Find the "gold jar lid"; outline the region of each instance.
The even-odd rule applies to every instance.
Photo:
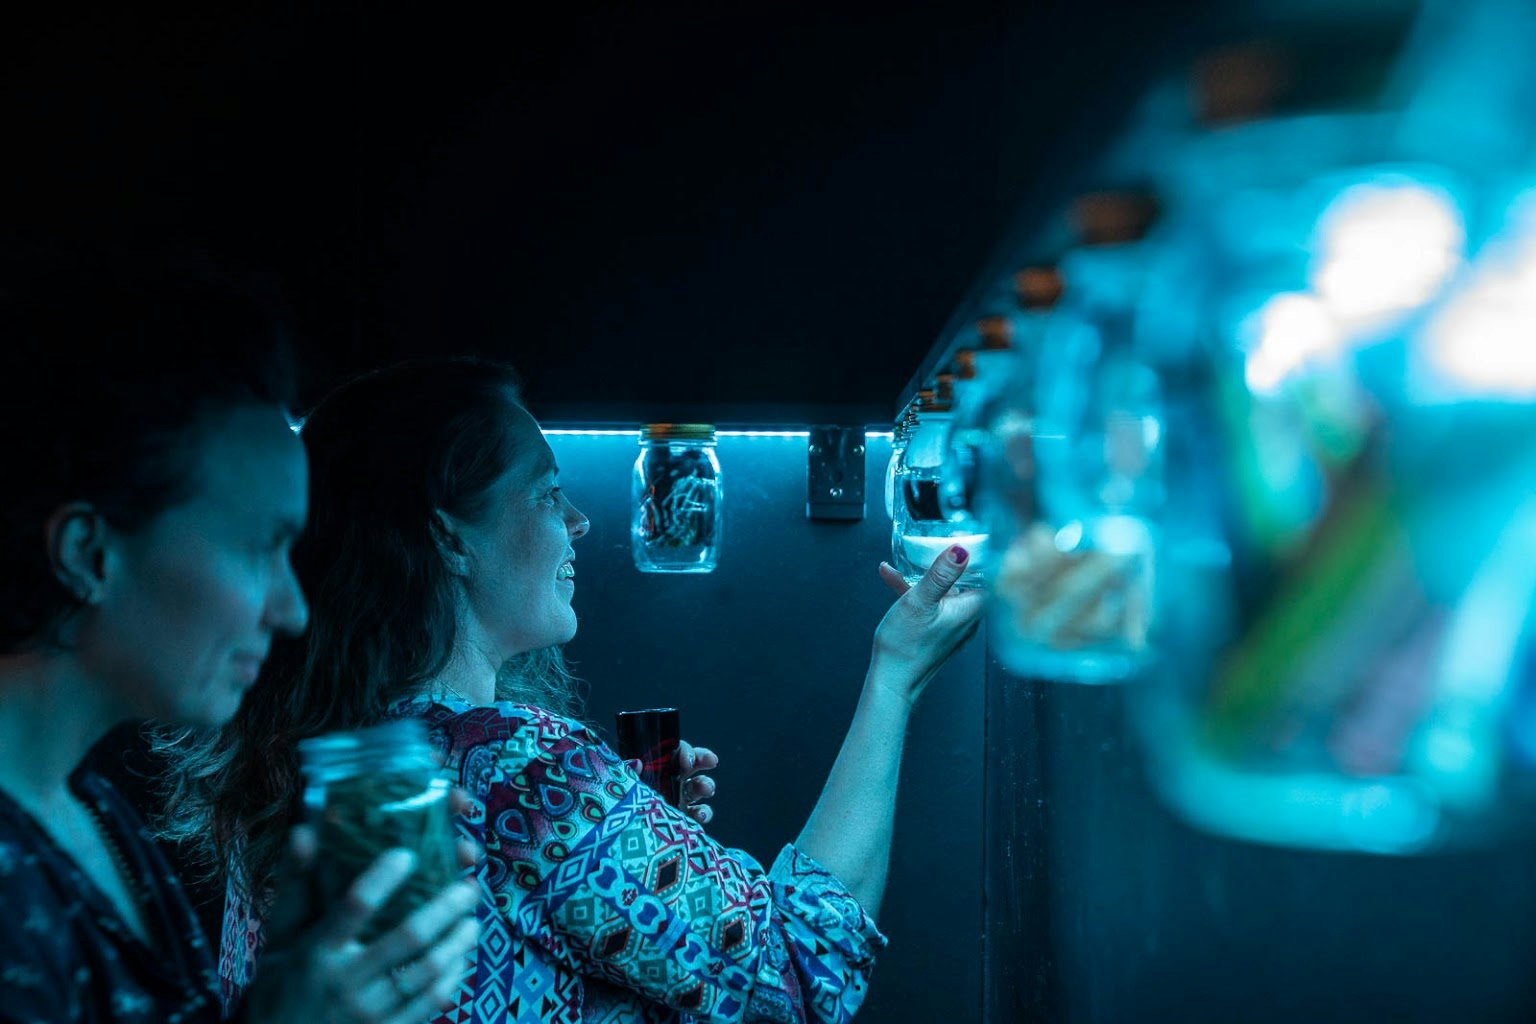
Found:
[[[1029,310],[1049,310],[1059,301],[1064,287],[1062,277],[1058,268],[1048,263],[1023,268],[1014,275],[1015,296],[1020,307]]]
[[[639,439],[641,443],[669,441],[677,441],[703,443],[716,443],[716,427],[712,424],[680,423],[651,423],[641,425]]]
[[[1002,316],[992,315],[980,318],[976,323],[976,329],[981,342],[981,349],[987,351],[1005,350],[1011,348],[1013,331],[1008,319]]]

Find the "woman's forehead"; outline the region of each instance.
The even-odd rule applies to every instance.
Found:
[[[303,522],[307,509],[308,469],[303,446],[276,409],[235,409],[204,437],[199,454],[199,496],[221,503],[227,499],[246,511],[261,511],[273,518]]]
[[[536,480],[558,470],[554,455],[537,421],[525,410],[518,408],[512,422],[510,434],[514,449],[512,464],[509,468],[513,475],[529,481]]]

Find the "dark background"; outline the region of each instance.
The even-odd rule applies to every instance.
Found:
[[[592,529],[576,544],[578,635],[565,652],[588,685],[588,715],[607,731],[617,709],[678,706],[684,736],[719,752],[717,813],[708,830],[719,842],[748,851],[766,866],[805,824],[847,730],[867,667],[873,631],[893,599],[874,568],[889,552],[889,523],[875,498],[864,521],[809,521],[805,516],[807,442],[804,438],[726,437],[719,442],[725,516],[720,563],[715,573],[695,575],[637,573],[630,550],[630,469],[637,451],[634,437],[555,436],[551,440],[566,491],[591,520]],[[984,650],[974,641],[936,676],[912,719],[901,776],[890,876],[878,923],[892,943],[879,959],[861,1020],[874,1024],[978,1024],[983,1020]],[[889,441],[874,440],[865,453],[866,474],[878,478],[891,451]]]
[[[309,400],[344,374],[417,352],[472,351],[508,357],[526,372],[535,409],[547,421],[625,421],[686,416],[730,422],[882,422],[973,290],[1018,248],[1020,224],[1048,207],[1119,120],[1152,68],[1169,65],[1212,29],[1215,0],[838,4],[741,0],[730,4],[558,4],[538,11],[348,5],[101,10],[60,3],[1,25],[0,239],[5,257],[104,241],[191,244],[283,291],[303,332]],[[1188,830],[1151,798],[1118,691],[1063,688],[1007,677],[974,646],[936,682],[908,744],[891,889],[880,921],[892,938],[863,1018],[872,1022],[1530,1020],[1536,996],[1525,962],[1536,939],[1536,900],[1527,851],[1395,860],[1297,853],[1223,841]],[[877,507],[858,525],[805,522],[803,441],[723,440],[734,541],[711,577],[642,577],[626,549],[628,440],[556,440],[571,492],[595,520],[579,561],[582,633],[571,647],[600,722],[621,704],[680,703],[688,736],[723,753],[717,835],[768,860],[802,823],[848,719],[872,628],[889,599],[872,576],[888,530]],[[888,448],[871,444],[869,470],[877,476]]]
[[[303,331],[310,400],[344,374],[417,352],[472,351],[508,357],[527,374],[532,401],[547,420],[620,420],[694,415],[724,421],[887,421],[906,382],[1033,195],[1108,136],[1148,70],[1189,39],[1197,0],[830,4],[796,0],[713,3],[454,6],[361,4],[100,8],[63,4],[6,17],[0,222],[7,254],[109,239],[195,245],[232,270],[262,274],[285,294]]]

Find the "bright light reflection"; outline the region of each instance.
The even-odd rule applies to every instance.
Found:
[[[1357,185],[1345,190],[1327,209],[1319,222],[1315,247],[1318,257],[1310,284],[1330,312],[1347,327],[1363,327],[1426,303],[1438,293],[1460,264],[1466,235],[1454,203],[1447,194],[1420,184],[1387,184],[1378,182]]]
[[[547,436],[592,436],[637,438],[639,433],[638,429],[550,428],[542,431]],[[811,435],[807,430],[722,430],[717,432],[717,437],[725,437],[806,439]],[[866,431],[865,436],[867,440],[891,440],[894,434],[889,431]]]
[[[1473,278],[1465,289],[1450,299],[1424,332],[1427,361],[1453,384],[1485,397],[1518,400],[1536,399],[1536,193],[1525,198],[1511,238],[1490,246],[1480,259]]]
[[[1282,293],[1271,298],[1245,325],[1245,332],[1258,336],[1246,359],[1245,376],[1249,388],[1257,394],[1274,393],[1285,380],[1313,360],[1337,354],[1343,346],[1344,336],[1340,326],[1318,298],[1305,293]]]
[[[718,436],[725,437],[786,438],[809,438],[809,431],[782,431],[760,430],[727,430],[718,432]]]

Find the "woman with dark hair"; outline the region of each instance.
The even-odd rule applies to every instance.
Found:
[[[222,1016],[217,974],[207,941],[183,891],[131,805],[103,777],[80,765],[89,748],[116,724],[140,718],[193,728],[219,727],[231,718],[277,636],[302,633],[309,613],[287,558],[307,514],[306,458],[285,417],[293,387],[274,320],[250,297],[200,275],[111,270],[58,275],[0,301],[0,473],[8,492],[0,511],[0,1022],[217,1021]],[[276,907],[271,968],[235,1012],[250,1021],[413,1021],[441,1007],[478,935],[471,913],[478,892],[466,881],[441,894],[404,925],[364,947],[354,937],[410,871],[410,858],[393,851],[368,868],[331,912],[313,922],[304,885],[285,885]],[[284,869],[299,872],[314,842],[299,830]]]
[[[724,848],[647,786],[574,713],[559,648],[576,634],[572,561],[589,524],[560,489],[553,453],[522,401],[511,369],[477,360],[434,360],[402,365],[351,381],[320,404],[301,431],[315,478],[310,522],[295,551],[295,565],[313,600],[312,628],[301,640],[283,645],[220,742],[195,754],[182,802],[184,831],[206,836],[232,864],[222,967],[238,982],[248,977],[281,834],[292,819],[299,785],[294,746],[302,737],[406,714],[424,717],[455,781],[470,791],[473,806],[460,825],[486,847],[481,903],[482,941],[451,1021],[844,1021],[861,1005],[874,955],[885,941],[873,924],[886,877],[901,745],[913,702],[938,667],[976,629],[979,595],[945,593],[962,571],[966,553],[953,550],[897,602],[876,631],[872,663],[849,734],[809,823],[767,872],[744,852]],[[887,565],[881,572],[898,592],[906,586]]]

